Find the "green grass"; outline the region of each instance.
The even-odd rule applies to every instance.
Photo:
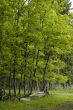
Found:
[[[2,102],[1,100],[0,105],[0,110],[39,110],[38,108],[40,108],[40,110],[45,110],[46,110],[48,109],[46,108],[50,108],[50,109],[47,110],[51,110],[53,109],[51,108],[54,108],[53,110],[54,110],[55,110],[56,105],[57,106],[61,104],[66,103],[73,102],[73,95],[69,95],[67,94],[72,94],[73,93],[73,89],[58,89],[60,90],[56,90],[50,91],[50,95],[49,95],[45,97],[32,99],[32,100],[28,102],[24,101],[19,101],[21,102],[15,101],[8,101]],[[63,95],[64,94],[66,95]]]
[[[55,89],[52,91],[50,92],[57,93],[55,92],[60,93],[66,93],[64,94],[69,93],[73,93],[73,88],[69,88],[65,89]]]

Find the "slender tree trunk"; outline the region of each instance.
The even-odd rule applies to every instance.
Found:
[[[34,70],[34,75],[33,73],[34,77],[36,77],[36,73],[38,64],[39,52],[39,50],[38,50],[36,58],[36,62]],[[35,90],[36,81],[34,79],[32,82],[34,88]]]
[[[29,84],[29,91],[30,89],[29,94],[32,94],[32,71],[30,70],[31,71],[30,75]]]
[[[36,62],[34,70],[34,77],[35,77],[38,64],[39,52],[39,50],[38,50],[36,58]]]
[[[11,71],[10,69],[9,81],[9,96],[11,96]]]
[[[23,80],[24,84],[24,96],[26,93],[26,74],[27,62],[27,58],[28,54],[27,56],[27,51],[28,45],[26,41],[25,46],[25,54],[24,52],[25,62],[24,60],[25,63],[23,68],[24,76],[24,82]]]
[[[26,92],[26,74],[27,62],[27,55],[28,57],[27,51],[28,47],[28,43],[26,41],[25,46],[25,56],[24,54],[25,58],[25,65],[24,68],[25,68],[24,72],[25,70],[24,75],[24,96]],[[29,6],[30,0],[27,0],[28,8],[27,12],[28,20],[27,28],[28,34],[30,31],[30,24],[29,20],[30,16],[30,11]]]
[[[14,92],[14,96],[16,96],[16,71],[14,66],[13,75],[13,86]]]
[[[43,91],[45,88],[45,76],[48,63],[49,59],[49,56],[47,56],[45,67],[43,71]]]
[[[34,63],[36,55],[36,50],[37,46],[36,48],[36,42],[33,50],[34,54],[33,52],[33,63]]]
[[[17,58],[16,60],[17,55],[15,49],[16,51],[15,47],[14,50],[15,54],[14,52],[14,57],[13,70],[13,86],[14,96],[16,96],[16,72],[17,60],[16,62]]]
[[[26,82],[25,73],[24,76],[24,96],[26,93]]]
[[[21,93],[22,81],[22,72],[21,74],[21,78],[19,82],[19,94],[18,92],[19,96],[19,100],[20,98]]]
[[[14,92],[14,96],[16,96],[16,56],[17,58],[16,47],[14,50],[15,53],[14,54],[15,59],[14,57],[14,64],[13,67],[14,65],[13,72],[13,84]],[[19,22],[20,13],[19,4],[19,0],[18,1],[18,6],[15,8],[17,8],[16,19],[15,18],[16,22],[17,28],[16,27],[17,32],[19,31],[19,26],[18,28]],[[18,42],[16,40],[15,46],[18,46]],[[16,37],[19,37],[18,32],[16,35]]]

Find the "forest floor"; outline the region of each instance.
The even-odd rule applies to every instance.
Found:
[[[27,101],[19,101],[21,102],[17,101],[12,101],[14,100],[10,101],[3,101],[5,102],[1,101],[0,104],[0,110],[73,110],[73,88],[69,89],[71,88],[67,89],[58,89],[50,91],[50,95],[44,97],[38,98],[40,97],[36,98],[38,97],[31,99],[33,100]]]

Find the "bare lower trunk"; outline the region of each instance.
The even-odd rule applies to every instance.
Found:
[[[10,70],[9,81],[9,96],[11,96],[11,72]]]
[[[24,76],[24,96],[26,93],[26,89],[25,85],[27,85],[25,83],[26,79],[25,78],[25,74]]]
[[[48,63],[49,57],[49,55],[46,60],[46,64],[43,72],[43,91],[45,88],[45,76]]]
[[[39,52],[39,50],[38,50],[36,58],[36,62],[34,70],[34,77],[37,77],[35,76],[36,74],[38,64]],[[35,90],[36,83],[35,79],[34,81],[33,79],[32,84]]]
[[[13,84],[14,96],[16,96],[16,72],[14,68],[13,75]]]
[[[21,93],[22,81],[22,75],[21,73],[21,78],[19,84],[19,94],[18,92],[19,95],[19,99],[21,94]]]

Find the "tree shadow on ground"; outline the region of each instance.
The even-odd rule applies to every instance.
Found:
[[[71,102],[66,102],[68,103],[61,104],[54,107],[41,108],[37,108],[34,110],[73,110],[73,102],[69,103]]]

